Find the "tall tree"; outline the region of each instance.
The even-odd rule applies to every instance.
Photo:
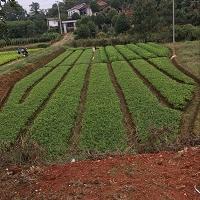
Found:
[[[141,4],[141,0],[136,0],[134,4],[134,16],[133,20],[134,24],[134,28],[135,32],[138,32],[142,36],[144,40],[148,40],[149,37],[152,32],[155,31],[156,33],[159,17],[158,18],[157,5],[157,1],[155,0],[143,0]]]
[[[40,13],[40,7],[39,3],[35,2],[31,2],[33,3],[30,5],[29,4],[30,10],[31,15],[36,15]]]
[[[22,6],[17,3],[19,2],[16,2],[15,6],[12,6],[12,3],[8,2],[6,3],[5,3],[2,9],[5,14],[5,19],[9,21],[22,20],[24,20],[25,19],[27,14],[26,11],[27,10],[24,10]]]

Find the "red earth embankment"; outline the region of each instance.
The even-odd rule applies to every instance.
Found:
[[[82,199],[88,200],[101,199],[105,200],[114,199],[133,200],[131,199],[144,200],[149,199],[158,200],[162,199],[179,200],[196,200],[200,199],[200,194],[196,191],[200,186],[200,148],[186,148],[182,151],[176,152],[161,152],[157,154],[147,154],[119,156],[114,156],[92,161],[88,160],[68,164],[45,166],[26,168],[10,167],[8,170],[2,169],[1,174],[0,188],[1,198],[6,199],[16,198],[23,199]]]

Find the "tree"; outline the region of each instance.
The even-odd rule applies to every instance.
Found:
[[[3,8],[5,3],[10,2],[11,7],[12,6],[15,6],[16,2],[15,0],[0,0],[0,21],[3,21],[4,23],[5,19],[5,14]]]
[[[90,21],[89,21],[87,25],[88,25],[90,33],[90,37],[93,37],[93,39],[96,35],[96,27],[94,22]]]
[[[82,38],[85,39],[90,37],[90,33],[89,26],[86,24],[81,24],[83,25],[79,25],[81,26],[77,28],[76,33],[78,38]]]
[[[27,13],[23,8],[23,7],[16,2],[15,6],[11,6],[13,5],[9,2],[8,2],[6,3],[5,3],[2,9],[5,14],[5,19],[8,21],[23,20],[26,18],[27,14]]]
[[[79,14],[76,12],[72,15],[72,19],[75,20],[77,20],[81,18]]]
[[[110,0],[110,3],[111,7],[112,7],[118,10],[121,10],[122,4],[123,3],[122,0]]]
[[[58,7],[56,3],[52,5],[52,8],[48,9],[48,11],[46,15],[48,16],[46,17],[58,18]],[[61,2],[59,2],[60,11],[61,15],[61,19],[63,20],[67,20],[68,18],[68,16],[66,10],[68,9],[65,3]]]
[[[134,4],[134,17],[133,15],[134,28],[135,32],[139,33],[144,40],[148,40],[152,32],[156,32],[158,29],[158,20],[159,20],[157,8],[157,1],[155,0],[143,0],[142,4],[141,1],[142,0],[136,0]]]
[[[30,10],[31,15],[36,15],[40,13],[40,7],[39,3],[35,2],[31,2],[33,3],[30,5],[29,4]]]
[[[127,18],[124,14],[120,15],[119,15],[116,21],[115,26],[115,32],[119,34],[122,33],[123,33],[129,30],[130,29],[130,25]]]
[[[6,40],[7,38],[7,24],[2,21],[0,21],[0,38]]]
[[[90,7],[93,13],[99,12],[100,10],[99,6],[96,1],[97,0],[93,0],[92,2],[91,0]]]
[[[105,24],[106,19],[104,15],[101,13],[97,14],[97,16],[95,18],[95,23],[100,29],[104,23]]]

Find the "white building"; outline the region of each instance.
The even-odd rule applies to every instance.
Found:
[[[59,25],[59,19],[57,18],[47,18],[47,24],[50,30],[51,27],[58,27]]]
[[[88,16],[92,16],[92,11],[90,7],[90,5],[89,7],[86,3],[82,3],[82,4],[77,5],[67,10],[68,14],[68,17],[71,18],[72,18],[73,14],[76,13],[77,13],[81,16],[85,15]]]
[[[74,31],[76,28],[76,21],[78,20],[73,20],[72,18],[74,13],[76,13],[80,15],[81,16],[92,16],[93,14],[91,9],[90,6],[85,3],[84,3],[77,5],[67,10],[68,16],[68,20],[64,21],[62,21],[62,26],[64,33],[66,33],[70,31]],[[54,28],[59,26],[59,22],[60,23],[58,18],[47,18],[47,22],[49,29]],[[99,5],[100,9],[101,10],[109,6],[108,5],[105,1],[106,0],[97,0],[97,4]],[[94,14],[96,14],[95,12]]]

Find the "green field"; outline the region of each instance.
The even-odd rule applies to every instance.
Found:
[[[15,51],[2,51],[4,52],[0,52],[0,66],[10,62],[18,59],[22,57],[22,55],[20,55]],[[28,53],[33,53],[38,51],[41,49],[32,49],[28,50],[30,52]]]
[[[93,53],[92,49],[69,49],[52,61],[18,82],[13,89],[0,113],[0,144],[6,144],[15,143],[19,137],[27,137],[39,145],[46,153],[48,159],[55,159],[66,155],[70,150],[72,143],[75,143],[77,152],[95,152],[99,153],[118,152],[123,152],[130,148],[133,151],[137,151],[137,144],[142,145],[144,149],[149,149],[149,146],[145,147],[153,132],[162,131],[161,137],[153,143],[158,144],[162,141],[171,144],[179,134],[181,123],[181,116],[189,102],[191,101],[196,85],[194,81],[176,68],[171,62],[169,58],[169,50],[165,47],[152,43],[139,43],[134,44],[100,47]],[[127,113],[124,110],[128,110],[133,126],[132,137],[127,130],[128,124],[126,118]],[[130,137],[135,138],[134,141],[130,141]],[[126,104],[121,104],[123,100]],[[78,125],[79,129],[75,129]]]

